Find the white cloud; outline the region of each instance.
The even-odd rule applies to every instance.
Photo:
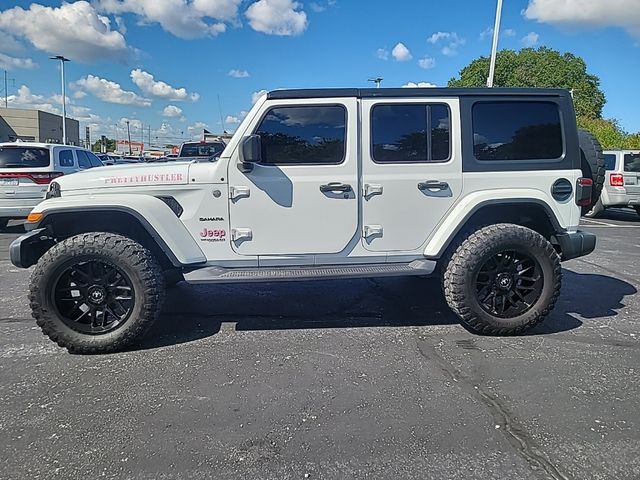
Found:
[[[168,106],[164,108],[162,114],[164,117],[168,117],[172,118],[179,117],[182,115],[182,109],[176,106],[172,105],[168,105]]]
[[[48,97],[41,95],[37,95],[32,93],[29,87],[22,85],[14,95],[9,95],[7,99],[9,107],[14,108],[28,108],[40,110],[56,114],[61,114],[61,109],[55,104],[57,103],[53,97]]]
[[[71,84],[73,88],[92,94],[101,100],[109,103],[147,107],[151,106],[151,100],[140,96],[131,91],[125,91],[118,83],[92,75],[88,75]]]
[[[14,57],[7,55],[3,53],[0,53],[0,69],[10,70],[17,69],[28,69],[28,70],[37,68],[39,66],[30,58],[22,58]]]
[[[241,121],[238,117],[229,115],[225,118],[225,124],[239,124]]]
[[[400,42],[392,49],[391,54],[395,60],[401,62],[410,60],[413,58],[410,51],[403,43]]]
[[[183,0],[95,0],[101,12],[112,14],[132,13],[137,16],[140,24],[158,24],[166,31],[180,38],[191,39],[217,35],[226,31],[226,22],[233,23],[237,22],[238,7],[242,0],[195,0],[191,1]]]
[[[531,47],[535,46],[538,43],[539,39],[539,35],[534,32],[530,32],[520,40],[525,47]]]
[[[530,0],[527,7],[522,14],[528,19],[544,23],[590,27],[620,27],[625,29],[634,36],[640,37],[640,7],[637,0],[609,0],[605,1],[585,0]]]
[[[460,36],[455,32],[443,32],[439,31],[432,34],[426,41],[433,44],[443,44],[441,51],[442,55],[451,56],[458,54],[458,48],[466,43],[466,39]]]
[[[246,78],[250,76],[248,72],[249,71],[243,70],[233,69],[228,72],[228,76],[235,78]]]
[[[425,57],[423,58],[418,60],[418,64],[421,68],[425,69],[429,69],[435,67],[436,63],[435,59],[431,57]]]
[[[251,27],[256,31],[271,35],[288,36],[300,35],[307,29],[308,22],[306,13],[299,9],[303,6],[296,1],[290,0],[258,0],[249,7],[245,14]]]
[[[0,12],[0,29],[13,36],[26,39],[37,49],[53,54],[64,52],[65,57],[82,62],[110,59],[124,60],[128,55],[128,49],[124,36],[119,32],[111,29],[110,20],[106,17],[99,15],[92,5],[84,0],[71,3],[64,3],[59,7],[50,7],[32,3],[27,11],[19,6]]]
[[[506,37],[512,37],[516,36],[516,31],[513,29],[508,28],[510,29],[506,29],[501,33]]]
[[[253,92],[251,98],[252,105],[254,105],[260,98],[268,93],[267,90],[258,90],[260,91]]]
[[[385,61],[389,59],[389,53],[388,49],[384,48],[378,48],[376,52],[376,57]]]
[[[0,30],[0,45],[2,46],[2,50],[7,53],[19,54],[24,52],[26,49],[14,36]]]
[[[81,99],[86,97],[87,95],[87,93],[81,90],[78,90],[73,93],[73,98],[77,99]]]
[[[418,83],[413,82],[409,82],[406,84],[402,85],[402,88],[430,88],[437,87],[437,85],[429,82],[416,82]]]
[[[140,69],[136,69],[131,72],[130,76],[134,84],[140,88],[145,94],[152,96],[169,100],[180,101],[184,101],[189,99],[195,102],[200,98],[200,94],[196,93],[189,94],[185,88],[176,88],[162,81],[156,81],[153,75]]]
[[[309,4],[309,8],[314,12],[317,13],[321,13],[325,11],[326,9],[326,7],[316,2],[312,2]]]

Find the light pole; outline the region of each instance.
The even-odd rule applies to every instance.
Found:
[[[65,76],[65,62],[71,61],[70,60],[61,55],[56,55],[58,56],[50,57],[50,59],[60,61],[61,69],[62,95],[62,105],[63,109],[62,122],[62,127],[63,137],[62,142],[65,146],[67,144],[66,127],[66,99]]]
[[[132,153],[131,139],[130,128],[130,124],[129,120],[126,121],[127,129],[128,140],[129,150],[129,154],[131,157]]]
[[[367,80],[370,82],[372,82],[376,84],[376,88],[380,88],[381,83],[383,80],[383,78],[381,77],[374,77],[376,78],[371,78]]]
[[[495,22],[493,32],[492,50],[491,55],[489,76],[487,80],[487,87],[492,88],[494,80],[496,59],[500,25],[502,8],[503,0],[497,0],[497,6]]]

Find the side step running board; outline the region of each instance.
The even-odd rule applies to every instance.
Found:
[[[375,264],[315,266],[259,267],[243,268],[204,267],[184,275],[186,282],[193,284],[247,282],[268,282],[298,280],[319,280],[349,278],[415,275],[430,275],[435,270],[436,262],[431,260],[416,260],[409,263]]]

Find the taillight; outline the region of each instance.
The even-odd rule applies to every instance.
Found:
[[[27,178],[37,184],[42,185],[46,185],[55,179],[65,174],[62,172],[17,172],[13,173],[5,172],[0,174],[0,178]]]
[[[613,173],[611,174],[610,175],[610,185],[616,187],[620,187],[624,186],[624,176],[621,174],[617,173]]]
[[[577,180],[576,195],[576,202],[577,206],[586,207],[592,204],[592,194],[593,180],[589,178],[582,177]]]

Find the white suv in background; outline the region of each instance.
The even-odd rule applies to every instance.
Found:
[[[81,147],[27,142],[0,143],[0,229],[5,228],[9,220],[26,218],[34,206],[41,202],[45,197],[50,182],[57,177],[74,173],[80,170],[103,166],[102,162],[91,152]]]
[[[616,151],[604,151],[606,174],[604,185],[599,201],[595,204],[593,208],[586,216],[589,217],[596,217],[603,212],[606,208],[615,207],[632,207],[640,216],[640,150],[620,150]]]

